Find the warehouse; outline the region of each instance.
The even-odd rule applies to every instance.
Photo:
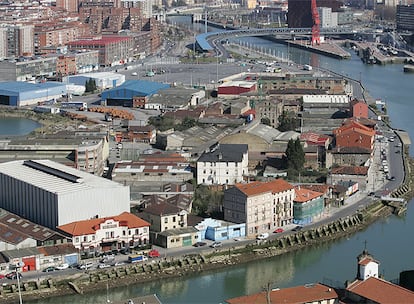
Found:
[[[39,103],[58,99],[67,93],[66,86],[65,84],[58,82],[32,83],[20,82],[0,82],[0,105],[18,106],[25,106],[36,105]]]
[[[0,207],[41,225],[54,229],[58,226],[73,222],[99,217],[114,216],[126,211],[130,212],[130,192],[128,187],[109,180],[68,167],[49,160],[24,161],[20,160],[0,164]]]
[[[95,82],[97,89],[102,90],[114,88],[121,85],[125,82],[125,75],[109,72],[99,72],[97,73],[92,73],[80,74],[66,77],[64,80],[71,84],[85,86],[86,82],[91,79]]]
[[[142,107],[143,103],[142,99],[145,99],[159,92],[160,90],[169,88],[171,85],[158,82],[147,81],[139,80],[128,80],[122,85],[116,88],[102,92],[101,100],[108,106]]]

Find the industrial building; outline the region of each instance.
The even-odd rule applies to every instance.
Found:
[[[76,85],[81,85],[85,86],[85,83],[91,79],[95,81],[97,89],[102,90],[114,88],[121,85],[125,82],[125,75],[109,72],[101,72],[97,73],[91,73],[81,74],[70,76],[64,79],[70,83]]]
[[[37,83],[13,82],[0,82],[0,104],[4,105],[15,106],[19,107],[24,106],[36,105],[40,102],[44,102],[57,99],[61,97],[67,93],[66,86],[64,83],[54,82]]]
[[[33,222],[54,229],[59,226],[69,223],[93,218],[113,216],[130,210],[130,188],[109,180],[77,170],[49,160],[39,160],[35,161],[29,160],[19,160],[0,164],[0,208],[24,217]]]
[[[155,94],[162,89],[167,89],[171,85],[158,82],[145,81],[141,80],[128,80],[123,84],[116,88],[102,92],[101,99],[102,102],[106,103],[107,106],[117,106],[138,107],[142,107],[142,104],[146,104],[143,100]]]
[[[37,159],[52,159],[56,162],[93,174],[100,176],[103,174],[109,154],[109,148],[106,130],[79,130],[77,131],[63,131],[52,134],[42,135],[38,137],[32,136],[29,138],[24,138],[16,137],[1,141],[0,146],[0,162],[5,162],[14,160]],[[47,109],[36,106],[34,111],[47,111]],[[59,110],[59,108],[48,108],[52,111]]]
[[[414,31],[414,4],[410,5],[397,5],[396,20],[397,30],[403,30]]]

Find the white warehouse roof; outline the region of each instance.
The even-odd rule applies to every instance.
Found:
[[[19,160],[0,164],[0,173],[19,180],[26,183],[56,194],[65,194],[79,192],[79,191],[103,188],[124,188],[125,186],[107,179],[90,174],[49,160],[38,160],[34,161],[26,160]]]

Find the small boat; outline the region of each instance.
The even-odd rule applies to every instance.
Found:
[[[405,66],[404,64],[403,70],[404,72],[409,73],[414,73],[414,64],[406,64]]]

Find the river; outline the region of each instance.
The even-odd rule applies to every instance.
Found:
[[[28,134],[37,128],[38,128],[42,125],[37,122],[29,119],[20,118],[8,117],[0,117],[0,138],[15,136],[24,135]]]
[[[376,222],[366,229],[350,237],[325,243],[281,256],[187,277],[134,285],[112,289],[108,293],[100,291],[88,295],[60,297],[58,303],[105,303],[108,295],[111,300],[119,300],[146,294],[157,294],[163,303],[224,303],[225,299],[261,291],[270,281],[273,287],[286,287],[315,282],[324,281],[339,285],[356,277],[356,257],[364,248],[366,242],[367,248],[381,264],[380,271],[388,280],[398,279],[399,272],[414,268],[414,245],[411,234],[414,229],[414,208],[412,202],[408,205],[407,215],[400,217],[391,216]],[[243,38],[253,44],[273,49],[286,59],[289,50],[289,58],[299,63],[323,67],[361,81],[372,97],[386,101],[388,110],[393,126],[414,133],[414,121],[411,117],[414,113],[412,105],[413,97],[414,74],[404,74],[402,65],[364,65],[354,53],[350,60],[338,60],[277,44],[257,38]],[[44,299],[29,303],[43,304],[56,303],[56,299]]]

